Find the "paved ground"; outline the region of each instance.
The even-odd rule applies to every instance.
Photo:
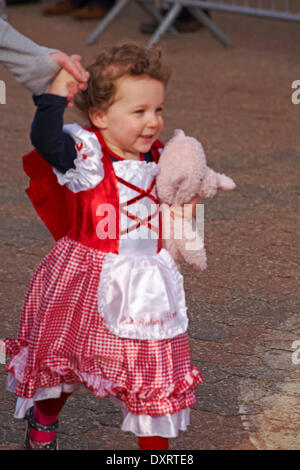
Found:
[[[226,50],[206,31],[176,39],[165,38],[161,43],[175,74],[170,84],[166,112],[165,139],[169,138],[174,128],[182,128],[202,141],[211,167],[231,175],[238,185],[236,190],[205,202],[205,239],[208,256],[208,270],[197,274],[187,266],[183,266],[190,320],[190,343],[193,362],[200,368],[206,381],[197,391],[197,407],[193,410],[190,429],[171,442],[171,449],[300,449],[300,407],[299,398],[300,364],[292,362],[292,343],[300,339],[299,316],[299,245],[300,107],[291,103],[291,83],[299,78],[299,25],[230,15],[214,14],[215,21],[233,41],[234,47]],[[0,78],[7,83],[7,105],[1,105],[0,190],[1,207],[0,218],[0,277],[1,338],[15,334],[24,294],[36,266],[53,245],[53,241],[37,217],[24,192],[27,183],[21,167],[21,156],[30,149],[28,131],[34,110],[29,93],[10,78],[7,72],[1,69]],[[95,46],[85,46],[85,39],[96,23],[76,23],[70,18],[48,19],[40,15],[40,4],[10,7],[8,16],[12,24],[22,32],[42,44],[83,55],[88,65],[101,46],[129,39],[147,41],[138,31],[138,24],[147,17],[135,4],[129,8]],[[63,411],[59,440],[61,449],[137,449],[135,437],[119,431],[120,415],[107,399],[97,400],[84,390],[71,398]],[[23,441],[24,423],[13,418],[15,398],[5,390],[5,372],[1,365],[0,449],[19,449]],[[66,113],[66,122],[79,120],[73,109]]]

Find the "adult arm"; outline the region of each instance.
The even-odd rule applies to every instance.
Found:
[[[0,62],[8,69],[12,72],[16,80],[28,88],[34,94],[41,94],[46,90],[52,80],[61,67],[53,60],[50,54],[58,51],[37,45],[32,41],[21,34],[13,28],[6,22],[0,19]]]
[[[69,56],[63,52],[40,46],[35,43],[21,34],[13,28],[6,22],[0,19],[0,62],[13,73],[16,80],[28,88],[33,94],[38,95],[44,93],[60,69],[63,68],[73,76],[78,81],[78,89],[85,89],[88,75],[81,65],[81,57],[77,55]],[[73,100],[74,93],[69,93],[68,98],[69,102]]]

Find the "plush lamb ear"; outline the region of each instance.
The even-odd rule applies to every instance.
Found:
[[[180,129],[178,129],[174,130],[173,138],[174,137],[185,136],[185,135],[184,131]]]

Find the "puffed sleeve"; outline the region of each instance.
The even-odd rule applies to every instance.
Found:
[[[74,168],[70,168],[66,173],[62,173],[53,167],[54,172],[60,185],[66,185],[71,191],[75,193],[89,189],[95,188],[104,178],[104,170],[102,161],[103,153],[100,144],[96,135],[77,124],[68,124],[63,126],[63,131],[69,134],[74,139],[76,151],[76,157],[74,161]]]

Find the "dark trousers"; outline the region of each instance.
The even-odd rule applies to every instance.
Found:
[[[97,5],[105,10],[109,10],[115,5],[116,1],[117,0],[71,0],[72,3],[79,8],[84,6],[88,3],[93,3]]]
[[[71,0],[72,3],[79,8],[82,7],[88,3],[93,3],[104,9],[109,11],[115,4],[117,0]],[[190,13],[188,9],[184,7],[181,11],[177,18],[177,20],[184,22],[186,22],[190,21],[194,19],[194,16]],[[165,15],[169,11],[167,10],[163,10],[162,9],[161,14]],[[203,9],[204,13],[206,13],[209,17],[209,11]]]
[[[176,21],[183,22],[188,22],[194,20],[195,20],[195,18],[186,7],[183,7],[176,19]],[[169,10],[164,9],[160,12],[162,16],[165,16],[168,12]],[[207,10],[203,10],[203,11],[206,15],[210,16],[210,12]]]

